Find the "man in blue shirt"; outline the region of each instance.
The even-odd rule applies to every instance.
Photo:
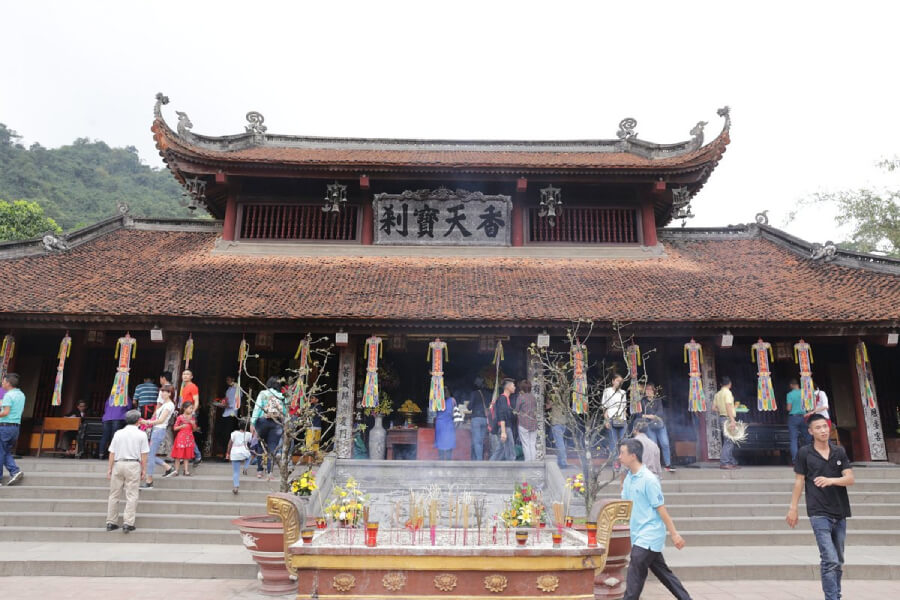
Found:
[[[14,373],[7,373],[2,380],[2,388],[5,392],[0,403],[0,479],[5,467],[11,475],[6,485],[17,485],[24,475],[15,462],[14,456],[21,418],[24,409],[25,397],[22,391],[18,388],[20,380],[19,374]]]
[[[786,407],[789,414],[788,418],[788,422],[790,437],[790,445],[792,466],[796,461],[798,447],[809,443],[811,439],[809,435],[805,415],[799,383],[795,379],[790,381],[790,390],[787,395],[786,402]]]
[[[667,565],[662,554],[667,530],[676,548],[680,550],[685,546],[684,540],[677,531],[665,507],[659,479],[642,464],[644,446],[636,439],[626,439],[619,446],[619,462],[628,471],[622,487],[621,499],[632,501],[630,525],[632,547],[626,581],[624,600],[639,600],[649,569],[666,588],[679,600],[690,600],[690,595]]]
[[[153,382],[152,378],[148,376],[144,378],[142,383],[136,386],[133,398],[137,403],[143,419],[150,419],[156,409],[159,393],[159,389]]]

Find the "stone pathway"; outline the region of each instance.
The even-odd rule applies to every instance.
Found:
[[[94,600],[99,597],[124,598],[131,600],[158,600],[165,597],[182,597],[194,600],[262,600],[272,597],[259,594],[257,581],[224,579],[212,580],[184,579],[168,579],[60,577],[5,577],[0,585],[3,597],[21,600]],[[810,600],[822,597],[820,583],[811,581],[721,581],[691,582],[687,587],[694,600]],[[843,596],[855,600],[882,600],[896,596],[898,581],[866,581],[850,580],[843,583]],[[645,600],[661,600],[671,598],[670,593],[655,581],[646,586],[641,598]]]

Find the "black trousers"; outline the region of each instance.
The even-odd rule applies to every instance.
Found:
[[[630,563],[628,568],[626,581],[627,585],[624,600],[638,600],[645,584],[649,569],[672,594],[677,600],[691,600],[690,596],[679,580],[668,567],[661,552],[656,552],[637,546],[633,546],[630,555]]]

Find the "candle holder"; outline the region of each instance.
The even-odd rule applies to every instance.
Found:
[[[313,540],[315,530],[312,528],[306,528],[301,531],[301,537],[304,544],[311,544]]]
[[[527,542],[529,533],[528,530],[521,529],[515,531],[515,537],[516,541],[519,546],[525,546]]]
[[[316,528],[322,530],[326,529],[327,525],[327,521],[326,521],[325,517],[316,517],[315,522]]]
[[[586,522],[587,543],[588,547],[594,548],[597,547],[597,522]]]
[[[367,547],[377,547],[377,535],[379,526],[378,522],[373,522],[371,521],[366,524],[366,543],[365,541]]]
[[[565,527],[570,528],[574,527],[573,526],[573,517],[569,516],[565,516]]]
[[[562,534],[558,532],[555,532],[552,534],[553,548],[561,548]]]

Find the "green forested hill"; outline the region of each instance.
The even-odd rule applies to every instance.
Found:
[[[34,143],[29,149],[18,143],[19,136],[0,122],[0,198],[9,202],[22,199],[35,201],[66,231],[115,215],[117,200],[126,202],[135,216],[184,217],[196,216],[179,204],[182,189],[167,170],[155,169],[141,163],[134,147],[112,148],[103,142],[79,138],[70,145],[50,150]]]

